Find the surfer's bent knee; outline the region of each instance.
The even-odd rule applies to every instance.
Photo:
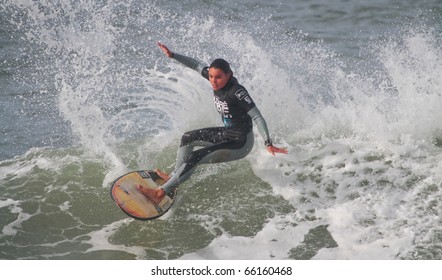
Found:
[[[190,132],[186,132],[182,135],[181,139],[181,143],[180,145],[181,147],[189,145],[192,141],[193,143],[193,138],[191,133]]]

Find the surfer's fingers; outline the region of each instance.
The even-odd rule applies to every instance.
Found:
[[[266,147],[267,151],[271,153],[273,155],[275,155],[275,153],[273,149],[274,147],[270,145],[271,146],[268,146]]]
[[[289,152],[285,149],[279,148],[272,145],[271,145],[267,147],[267,150],[274,155],[275,155],[275,153],[289,154],[287,153]]]
[[[164,52],[166,56],[171,57],[172,57],[172,53],[167,46],[166,46],[160,42],[157,42],[157,46]]]

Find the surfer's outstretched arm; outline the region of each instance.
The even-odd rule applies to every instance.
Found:
[[[265,145],[267,150],[274,155],[276,154],[274,153],[281,153],[286,154],[289,152],[285,149],[279,148],[274,146],[270,137],[269,134],[266,122],[264,118],[257,107],[256,106],[254,107],[248,111],[248,114],[253,120],[257,126],[259,131],[261,135],[265,141]]]
[[[190,57],[189,57],[175,53],[171,51],[163,44],[159,42],[157,42],[158,47],[164,52],[167,57],[172,58],[178,61],[188,67],[200,73],[202,73],[203,68],[207,67],[208,66],[204,64],[197,60]]]

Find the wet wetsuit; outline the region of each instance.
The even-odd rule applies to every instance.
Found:
[[[246,89],[238,83],[237,79],[232,75],[230,79],[224,88],[216,91],[214,89],[214,102],[217,110],[221,115],[225,127],[215,127],[199,129],[187,132],[182,136],[181,143],[178,153],[175,169],[171,177],[163,186],[165,193],[171,193],[176,186],[189,178],[198,164],[209,163],[218,163],[241,159],[248,155],[252,149],[254,144],[253,128],[252,119],[256,123],[261,135],[265,140],[265,145],[271,145],[271,141],[269,135],[266,123]],[[187,66],[199,72],[204,78],[209,79],[208,71],[209,67],[192,58],[177,54],[173,54],[173,58]],[[196,146],[203,147],[194,151]]]

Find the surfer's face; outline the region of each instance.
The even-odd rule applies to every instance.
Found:
[[[225,86],[229,80],[231,75],[230,73],[228,74],[224,73],[221,69],[215,68],[211,67],[213,68],[209,68],[209,80],[212,86],[213,90],[219,90],[225,87]]]

